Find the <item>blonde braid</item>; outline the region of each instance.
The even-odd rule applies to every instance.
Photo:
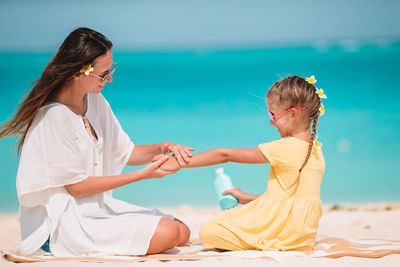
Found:
[[[316,133],[316,128],[319,117],[317,114],[317,117],[313,119],[312,133],[309,144],[308,149],[308,151],[305,159],[300,169],[299,168],[299,173],[301,173],[301,172],[307,163],[311,154],[312,149]]]

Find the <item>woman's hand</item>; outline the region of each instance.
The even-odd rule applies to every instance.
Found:
[[[160,167],[168,160],[170,156],[166,155],[161,155],[163,156],[159,157],[153,162],[142,169],[140,171],[141,175],[144,179],[157,178],[161,178],[167,175],[175,173],[178,170],[165,170]]]
[[[176,144],[171,142],[165,142],[162,146],[161,150],[163,154],[169,153],[173,153],[174,157],[178,160],[179,165],[184,166],[185,162],[189,162],[189,158],[192,157],[191,151],[194,151],[194,149],[180,144]]]
[[[237,187],[235,185],[234,189],[230,189],[223,192],[222,194],[224,195],[231,194],[239,200],[237,201],[241,204],[246,204],[251,201],[257,198],[259,196],[246,193],[242,191]]]
[[[168,160],[161,165],[160,168],[165,171],[171,171],[176,172],[180,170],[181,168],[181,167],[178,163],[176,158],[170,155],[160,154],[154,156],[152,161],[154,162],[163,157],[166,156],[168,157]]]

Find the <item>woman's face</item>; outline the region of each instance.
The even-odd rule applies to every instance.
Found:
[[[96,58],[92,64],[93,70],[87,77],[84,73],[80,75],[80,85],[83,89],[87,93],[99,94],[104,87],[107,82],[112,82],[112,74],[106,82],[102,82],[102,78],[110,72],[113,65],[113,56],[111,50],[108,50],[105,54]]]

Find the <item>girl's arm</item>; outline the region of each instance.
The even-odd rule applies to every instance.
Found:
[[[189,147],[171,142],[164,142],[160,143],[147,145],[135,145],[135,146],[129,159],[127,165],[133,166],[146,164],[152,161],[153,157],[158,154],[174,153],[174,154],[178,161],[179,165],[183,165],[190,159],[188,158],[192,156],[191,151],[195,150]]]
[[[171,171],[173,170],[177,170],[180,168],[188,168],[215,165],[228,162],[232,162],[254,164],[269,163],[268,159],[264,156],[258,147],[252,148],[218,148],[199,153],[192,156],[183,166],[179,166],[175,159],[171,156],[168,161],[161,166],[162,169]]]
[[[193,155],[185,165],[179,166],[175,158],[169,155],[169,160],[164,163],[160,168],[166,171],[178,171],[181,167],[188,168],[206,166],[219,164],[229,162],[245,163],[254,164],[269,163],[268,159],[261,152],[258,147],[252,148],[219,148],[210,150],[200,153]],[[259,197],[258,195],[250,194],[243,192],[239,188],[235,187],[234,189],[224,191],[223,194],[231,194],[237,198],[240,204],[245,204],[249,202],[254,200]],[[156,160],[161,157],[163,155],[158,155],[152,160]]]
[[[174,173],[176,171],[167,171],[160,168],[160,166],[169,158],[166,156],[160,158],[156,161],[140,170],[127,173],[121,175],[109,176],[91,176],[80,182],[74,184],[66,185],[65,186],[69,193],[76,198],[89,196],[107,191],[135,182],[146,179],[155,178],[160,178],[166,175]]]

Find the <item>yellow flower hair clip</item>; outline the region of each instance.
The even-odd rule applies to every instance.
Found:
[[[316,92],[319,97],[322,98],[327,99],[326,93],[325,95],[323,89],[320,89],[316,88]]]
[[[327,97],[323,90],[324,89],[319,89],[314,86],[316,94],[319,96],[320,100],[320,109],[319,107],[320,116],[323,116],[325,113],[325,108],[322,102],[322,99],[327,99]],[[309,76],[311,77],[306,77],[305,80],[309,83],[314,85],[317,81],[314,75]],[[317,134],[313,142],[316,147],[321,147],[322,145],[323,144],[318,141],[317,142],[318,136]]]
[[[320,116],[324,115],[325,111],[325,109],[323,104],[322,102],[319,109],[320,112]]]
[[[312,77],[306,77],[306,81],[310,83],[311,84],[313,84],[317,82],[317,80],[316,80],[314,75],[310,76]]]
[[[84,65],[80,71],[80,73],[84,73],[87,77],[90,73],[91,72],[95,69],[91,66],[91,64],[87,65]]]
[[[318,147],[322,147],[322,142],[321,144],[318,140],[317,142],[318,136],[318,134],[314,140],[314,145],[316,145]]]

